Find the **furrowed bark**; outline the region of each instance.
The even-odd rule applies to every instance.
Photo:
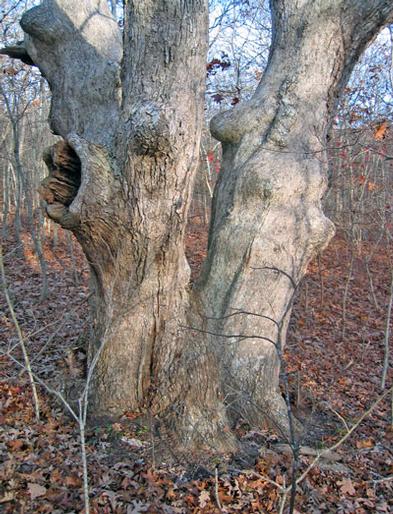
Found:
[[[41,186],[49,217],[75,233],[86,255],[91,268],[93,340],[89,351],[91,364],[96,360],[91,393],[92,412],[96,416],[119,415],[126,411],[149,412],[162,419],[181,445],[212,445],[218,449],[234,448],[232,437],[225,432],[226,414],[219,397],[215,360],[203,336],[189,333],[191,311],[188,287],[189,268],[185,258],[183,241],[192,180],[198,160],[199,139],[203,123],[203,112],[207,23],[206,5],[203,0],[146,2],[132,1],[127,3],[124,39],[126,44],[122,62],[119,32],[104,3],[87,0],[80,10],[77,0],[47,1],[23,15],[22,26],[27,34],[25,45],[29,54],[48,80],[52,90],[51,126],[64,140],[48,150],[45,156],[50,175]]]
[[[326,137],[338,97],[364,47],[375,35],[382,25],[392,20],[393,6],[387,1],[376,2],[331,0],[309,1],[272,0],[273,38],[268,66],[252,99],[214,118],[211,123],[212,135],[223,143],[223,165],[214,195],[207,261],[197,287],[197,293],[205,309],[208,331],[225,337],[211,337],[221,358],[221,374],[234,417],[241,416],[257,424],[265,421],[288,434],[287,410],[279,391],[280,357],[282,353],[294,289],[300,281],[312,256],[327,244],[334,232],[333,224],[323,215],[320,201],[326,187]]]
[[[322,215],[320,200],[325,188],[326,135],[338,95],[363,48],[381,26],[392,20],[393,8],[388,1],[332,0],[272,0],[274,35],[268,67],[252,99],[211,121],[212,134],[223,143],[223,167],[214,196],[208,255],[199,283],[189,292],[189,270],[184,253],[184,235],[192,181],[196,167],[202,126],[207,24],[206,0],[128,0],[124,33],[124,56],[119,30],[105,3],[98,0],[47,0],[24,15],[21,23],[27,37],[16,53],[38,66],[52,89],[51,128],[64,139],[44,154],[50,175],[41,186],[48,216],[76,234],[91,267],[92,307],[92,338],[89,361],[95,363],[90,402],[95,416],[118,415],[126,411],[151,412],[178,438],[174,444],[192,447],[208,446],[222,451],[236,447],[228,431],[224,397],[234,418],[242,416],[259,425],[264,419],[287,434],[287,414],[278,390],[279,366],[294,291],[314,253],[330,240],[333,225]]]

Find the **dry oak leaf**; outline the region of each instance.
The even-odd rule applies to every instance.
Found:
[[[388,123],[385,119],[383,122],[378,125],[374,133],[374,139],[378,141],[380,141],[384,139],[386,132],[388,128]]]
[[[58,483],[62,481],[63,479],[62,475],[58,469],[57,468],[53,470],[50,475],[50,481],[53,483]]]
[[[356,447],[359,449],[373,448],[375,445],[375,443],[373,439],[369,438],[365,439],[362,439],[356,442]]]
[[[7,442],[7,444],[11,451],[15,451],[20,450],[23,446],[25,441],[18,439],[15,440],[11,440]]]
[[[228,494],[224,489],[220,489],[218,492],[218,496],[220,500],[220,502],[224,503],[228,503],[233,501],[234,500],[233,496]]]
[[[177,498],[176,492],[175,492],[173,487],[169,487],[169,488],[166,494],[166,498],[169,500],[173,500]]]
[[[0,498],[0,504],[9,502],[15,499],[15,492],[13,491],[6,491]]]
[[[352,479],[346,478],[348,479],[343,479],[342,481],[338,482],[338,485],[340,485],[340,489],[341,493],[350,495],[352,496],[356,494],[356,491],[351,480]]]
[[[81,486],[82,485],[82,481],[81,478],[76,475],[68,475],[70,476],[66,476],[64,481],[66,486],[70,487],[74,487],[76,488]]]
[[[199,499],[198,498],[199,506],[202,508],[204,508],[211,500],[209,492],[205,490],[204,490],[200,492]]]
[[[47,490],[45,487],[35,483],[28,483],[28,489],[31,496],[32,501],[33,500],[38,497],[42,496],[46,494]]]

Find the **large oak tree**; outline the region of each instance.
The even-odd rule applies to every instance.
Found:
[[[329,241],[334,228],[321,210],[321,199],[326,186],[326,146],[328,130],[339,96],[361,52],[383,26],[393,21],[393,3],[389,0],[271,0],[273,35],[268,65],[252,98],[211,120],[211,132],[223,145],[223,165],[214,194],[207,258],[199,278],[192,288],[183,246],[194,173],[198,162],[200,134],[204,123],[204,87],[206,71],[207,0],[127,0],[125,10],[125,24],[123,36],[103,0],[47,0],[25,13],[20,23],[25,33],[24,44],[7,51],[39,67],[52,92],[50,126],[63,139],[44,154],[50,175],[41,186],[48,216],[76,234],[90,265],[92,296],[92,333],[89,362],[95,363],[90,398],[93,415],[118,415],[125,411],[149,412],[174,434],[181,445],[192,447],[207,444],[217,449],[233,448],[230,425],[239,416],[257,424],[267,421],[286,433],[288,424],[287,409],[278,389],[280,359],[294,291],[313,255]]]

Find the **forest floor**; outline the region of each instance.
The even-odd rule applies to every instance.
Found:
[[[311,264],[299,291],[289,329],[286,357],[293,409],[306,428],[298,472],[298,477],[316,457],[316,453],[341,441],[354,424],[357,428],[339,446],[319,460],[297,486],[296,513],[393,513],[393,436],[391,395],[374,405],[380,396],[384,353],[384,343],[392,267],[393,250],[370,242],[350,247],[342,236],[336,236],[322,255]],[[250,451],[231,459],[217,460],[214,467],[178,464],[173,460],[165,464],[157,460],[156,444],[148,424],[127,413],[117,422],[89,429],[86,435],[92,513],[103,513],[275,513],[279,511],[282,487],[289,482],[292,457],[290,448],[269,431],[243,424],[236,427],[239,437]],[[40,387],[41,421],[35,421],[31,390],[26,373],[4,353],[9,352],[16,360],[22,360],[17,334],[2,292],[0,298],[1,381],[0,386],[0,513],[63,513],[84,512],[79,434],[78,426],[62,409],[58,401]],[[49,236],[43,245],[48,266],[49,296],[45,301],[40,300],[41,274],[29,237],[25,233],[23,255],[18,255],[13,237],[6,238],[3,245],[8,288],[35,373],[54,388],[61,389],[63,383],[79,380],[84,363],[83,336],[88,329],[88,271],[77,245],[73,245],[74,263],[70,257],[70,242],[60,230],[57,245],[53,249],[53,238]],[[187,238],[189,260],[194,277],[205,254],[206,228],[193,223]],[[373,411],[358,425],[358,421],[374,404]],[[391,368],[386,381],[389,388],[392,384]]]

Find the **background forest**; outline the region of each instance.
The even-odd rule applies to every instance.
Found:
[[[0,456],[2,461],[0,510],[7,512],[96,512],[100,513],[263,512],[346,513],[389,512],[393,511],[393,410],[391,350],[393,286],[393,26],[383,30],[361,57],[344,92],[329,138],[329,188],[324,201],[326,214],[336,223],[336,237],[312,263],[297,295],[289,330],[283,379],[288,382],[292,412],[308,427],[300,449],[263,427],[252,427],[245,421],[236,428],[242,443],[242,451],[235,459],[205,460],[185,466],[169,455],[165,464],[155,457],[171,444],[152,430],[151,419],[138,419],[132,411],[119,421],[92,429],[79,424],[64,412],[64,401],[73,402],[71,385],[84,379],[86,354],[84,342],[89,332],[88,297],[88,268],[78,244],[71,234],[43,216],[39,195],[40,183],[48,173],[41,153],[57,139],[47,127],[50,91],[37,69],[0,55],[0,206],[1,210],[0,379]],[[206,253],[210,204],[221,163],[220,144],[209,135],[208,123],[212,116],[249,98],[261,78],[268,59],[271,30],[269,5],[263,0],[210,0],[210,38],[206,72],[206,121],[187,232],[187,257],[194,277]],[[23,37],[17,20],[33,1],[7,0],[0,10],[0,47],[14,44]],[[122,5],[110,1],[112,12],[122,27]]]

